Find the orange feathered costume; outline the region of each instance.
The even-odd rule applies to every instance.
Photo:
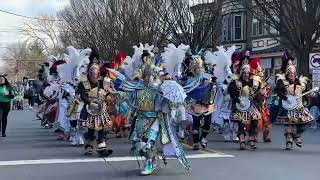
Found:
[[[263,139],[265,142],[269,142],[270,140],[269,134],[271,127],[270,123],[269,122],[269,112],[268,108],[267,99],[269,95],[270,91],[270,86],[264,81],[262,81],[262,86],[261,86],[265,92],[263,96],[262,97],[258,97],[260,98],[262,103],[258,106],[257,107],[261,114],[262,115],[258,125],[259,129],[263,131]],[[251,69],[251,73],[254,75],[264,78],[264,73],[263,75],[262,68],[260,62],[260,58],[258,57],[254,57],[256,58],[252,58],[250,62]]]

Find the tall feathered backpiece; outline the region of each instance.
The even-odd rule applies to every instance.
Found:
[[[173,77],[176,77],[181,78],[182,74],[182,68],[181,66],[185,58],[186,51],[187,52],[190,48],[190,46],[184,44],[180,44],[177,48],[174,44],[168,44],[167,48],[166,46],[165,48],[165,52],[161,54],[164,60],[164,63],[166,71]]]
[[[122,69],[125,74],[129,79],[133,79],[134,70],[133,65],[133,59],[129,56],[127,56],[123,61],[120,67],[120,69]]]
[[[144,51],[147,51],[153,58],[154,54],[153,55],[152,50],[154,47],[153,45],[149,45],[148,43],[144,45],[141,42],[139,46],[133,46],[134,50],[134,53],[132,57],[132,61],[133,69],[136,69],[141,68],[141,67],[143,63],[141,58],[143,54]]]
[[[57,70],[61,79],[61,82],[68,82],[73,83],[74,81],[78,81],[80,78],[80,68],[84,65],[89,64],[89,58],[91,51],[92,50],[88,48],[81,51],[77,49],[72,46],[69,46],[68,48],[67,46],[68,54],[65,54],[64,58],[67,62],[66,64],[62,64],[57,67]]]
[[[60,59],[60,55],[55,55],[57,56],[51,55],[50,55],[47,60],[43,65],[45,74],[46,74],[47,81],[50,83],[50,82],[55,80],[55,76],[51,75],[50,74],[50,69],[54,63],[55,63]]]
[[[213,74],[220,82],[224,82],[226,81],[230,82],[232,77],[231,74],[232,74],[231,71],[230,66],[231,68],[231,59],[232,55],[236,49],[235,45],[231,47],[227,50],[224,49],[223,46],[219,46],[218,48],[217,46],[218,51],[212,52],[207,52],[205,55],[205,62],[210,65],[213,69]]]

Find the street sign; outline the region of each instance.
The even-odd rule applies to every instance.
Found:
[[[320,74],[320,69],[313,69],[312,72],[312,74]]]
[[[310,53],[309,56],[309,68],[310,70],[315,69],[320,69],[320,53]]]
[[[312,88],[317,87],[319,87],[320,85],[320,81],[313,81],[312,84]]]

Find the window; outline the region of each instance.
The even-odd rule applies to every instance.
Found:
[[[260,20],[258,23],[258,33],[259,35],[263,35],[264,33],[264,26],[262,22]]]
[[[222,33],[223,37],[223,41],[227,41],[227,18],[225,17],[223,17],[223,28]]]
[[[235,17],[234,15],[234,38],[235,40],[239,40],[242,39],[242,16],[240,16],[236,15]]]
[[[226,15],[228,16],[223,17],[223,30],[222,28],[223,41],[230,41],[232,36],[232,20],[230,15]]]
[[[257,19],[253,19],[252,24],[252,36],[257,36],[257,33],[258,23]]]
[[[231,40],[232,30],[232,24],[231,19],[232,21],[231,16],[228,16],[228,18],[227,29],[228,29],[227,40],[231,41],[229,40]]]

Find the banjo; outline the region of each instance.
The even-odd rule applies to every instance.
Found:
[[[236,104],[236,108],[241,112],[246,112],[251,106],[251,102],[248,97],[242,96],[240,96],[239,99],[243,104],[241,107],[240,103],[238,103]]]
[[[241,112],[245,112],[248,111],[248,110],[251,106],[251,102],[249,98],[244,96],[240,96],[239,98],[240,102],[242,102],[242,105],[240,105],[240,103],[237,103],[236,106],[237,110]],[[265,81],[267,81],[265,82],[269,81],[270,75],[268,78],[267,77]]]
[[[298,96],[288,95],[287,98],[289,98],[286,100],[282,100],[282,107],[287,110],[293,110],[297,108],[298,104],[298,99],[312,92],[320,90],[319,89],[319,87],[316,87],[312,89],[311,90],[304,93]],[[289,99],[290,103],[288,103],[288,101]]]

